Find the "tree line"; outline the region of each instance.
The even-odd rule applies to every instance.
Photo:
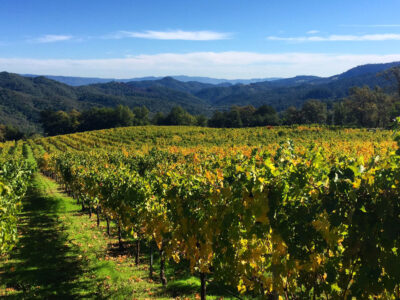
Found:
[[[207,126],[207,118],[202,115],[194,116],[179,106],[172,108],[169,114],[157,113],[150,118],[149,111],[145,106],[137,107],[131,109],[127,106],[119,105],[114,108],[101,108],[95,107],[81,112],[74,110],[68,112],[60,110],[59,111],[45,110],[41,112],[40,121],[43,127],[44,133],[50,136],[78,132],[130,126],[141,126],[153,124],[156,125],[182,125],[203,126]]]
[[[26,134],[18,129],[17,127],[10,125],[8,125],[0,124],[0,142],[4,142],[10,140],[18,140],[22,139],[26,137]]]
[[[149,124],[148,116],[149,112],[146,107],[135,107],[132,111],[128,106],[119,105],[114,108],[101,108],[95,107],[81,112],[74,110],[67,112],[61,110],[57,111],[47,110],[42,111],[40,115],[40,121],[43,127],[44,132],[48,135],[56,135],[76,132],[87,131],[119,127],[141,125],[145,125]]]
[[[44,131],[48,135],[54,135],[118,127],[146,125],[170,125],[207,126],[217,128],[232,128],[304,124],[317,124],[376,128],[374,127],[386,128],[390,127],[395,117],[400,115],[400,98],[395,95],[389,95],[379,88],[371,89],[367,87],[358,87],[352,89],[348,97],[339,102],[329,103],[314,99],[308,100],[299,108],[292,106],[279,114],[272,106],[266,105],[256,108],[250,105],[246,106],[232,106],[228,111],[216,111],[210,119],[203,115],[193,116],[181,107],[173,107],[169,113],[165,115],[159,112],[150,117],[149,110],[144,106],[131,109],[129,107],[120,105],[115,108],[94,108],[81,112],[74,110],[69,112],[45,110],[41,114],[41,121]]]

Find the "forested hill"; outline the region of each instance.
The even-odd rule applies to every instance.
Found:
[[[392,83],[381,76],[376,76],[381,72],[394,66],[399,66],[399,62],[386,64],[374,64],[359,66],[341,74],[325,78],[313,76],[300,76],[284,79],[270,80],[248,84],[239,84],[219,83],[218,85],[193,81],[180,81],[170,77],[148,80],[124,82],[111,82],[80,86],[71,86],[42,76],[36,77],[28,77],[5,72],[0,73],[0,124],[14,125],[26,131],[34,132],[40,130],[38,123],[40,111],[47,109],[54,110],[83,110],[93,107],[114,107],[120,104],[129,106],[131,108],[145,105],[151,113],[160,112],[167,113],[175,106],[180,106],[192,114],[203,114],[210,117],[214,110],[224,110],[233,105],[252,105],[256,107],[266,104],[273,106],[277,111],[282,111],[291,106],[300,107],[306,100],[315,99],[328,102],[337,100],[347,96],[349,89],[354,86],[379,86],[390,90]]]
[[[168,112],[175,106],[181,106],[189,112],[193,114],[203,114],[210,115],[211,109],[205,100],[200,99],[188,93],[173,90],[162,86],[144,87],[136,87],[129,84],[114,82],[77,87],[70,86],[44,77],[25,77],[15,74],[4,72],[0,72],[0,123],[12,125],[16,126],[26,131],[35,132],[39,130],[39,117],[40,111],[47,109],[68,111],[73,109],[82,110],[97,106],[102,107],[114,107],[120,104],[129,106],[131,108],[144,105],[152,112]]]
[[[256,107],[266,104],[273,106],[276,110],[281,111],[290,106],[300,107],[306,100],[313,99],[324,101],[334,101],[347,96],[350,88],[356,86],[362,86],[366,85],[372,88],[378,86],[387,89],[393,89],[393,83],[378,74],[394,66],[399,66],[400,62],[395,62],[386,64],[373,64],[360,66],[349,70],[341,74],[325,78],[313,76],[297,76],[292,78],[270,81],[254,83],[247,85],[237,85],[225,87],[215,87],[202,90],[194,95],[198,97],[210,101],[211,105],[219,107],[225,107],[233,105],[252,105]]]

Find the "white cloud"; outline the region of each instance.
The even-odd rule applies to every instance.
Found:
[[[30,40],[31,42],[42,43],[50,43],[64,41],[70,40],[74,37],[73,36],[67,35],[45,35],[36,39]]]
[[[188,31],[176,30],[174,31],[150,31],[138,32],[124,31],[120,31],[112,35],[105,36],[104,38],[122,39],[123,38],[142,38],[146,39],[169,40],[185,40],[200,41],[217,40],[226,39],[230,38],[231,34],[211,31]]]
[[[340,35],[318,36],[310,36],[290,37],[286,37],[270,36],[266,38],[269,40],[278,41],[301,42],[323,42],[327,41],[331,42],[340,41],[400,41],[400,34],[389,34],[378,34],[356,35]]]
[[[143,54],[126,58],[104,59],[54,59],[0,58],[0,71],[4,70],[9,72],[73,76],[127,78],[147,76],[163,76],[181,74],[196,76],[204,76],[235,79],[233,78],[287,77],[307,74],[311,75],[328,76],[340,73],[358,65],[369,63],[380,63],[400,61],[400,54],[380,55],[335,54],[313,53],[272,53],[238,52],[195,52],[182,54],[172,53],[165,53],[150,55]]]
[[[321,31],[315,30],[311,30],[306,32],[308,34],[316,34],[320,32]]]

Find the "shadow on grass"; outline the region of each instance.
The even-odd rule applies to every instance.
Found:
[[[167,284],[166,291],[173,297],[175,297],[187,295],[192,295],[199,292],[200,288],[200,286],[199,281],[192,277],[187,277],[170,282]]]
[[[107,246],[107,254],[108,256],[116,258],[117,257],[126,255],[129,256],[133,256],[136,248],[132,243],[125,240],[125,241],[122,242],[122,249],[121,249],[119,244],[117,240],[117,242],[109,243]]]
[[[188,275],[175,280],[168,283],[166,289],[167,293],[172,297],[190,296],[194,294],[200,294],[200,279],[192,275]],[[212,281],[207,284],[207,294],[212,295],[218,299],[241,299],[235,296],[236,293],[231,287],[216,283]]]
[[[194,274],[190,273],[190,265],[188,260],[182,260],[178,263],[174,262],[171,258],[167,262],[165,271],[168,282],[166,287],[157,294],[153,295],[156,296],[163,297],[168,296],[173,298],[180,297],[191,297],[196,294],[200,294],[200,281],[199,274]],[[237,293],[233,288],[220,283],[216,282],[211,279],[207,284],[207,294],[219,299],[241,299],[235,296]],[[155,244],[153,242],[154,260],[154,269],[153,280],[156,282],[161,283],[159,276],[160,261],[159,260],[159,253]],[[142,263],[149,263],[149,244],[142,241],[141,246],[141,255],[140,259]]]
[[[58,216],[63,201],[58,195],[48,196],[44,195],[38,179],[36,179],[35,184],[29,191],[25,200],[20,222],[20,233],[21,237],[8,262],[4,266],[4,272],[0,278],[0,284],[4,285],[10,290],[19,292],[16,294],[3,296],[4,299],[73,299],[82,298],[82,295],[92,298],[96,295],[92,292],[96,289],[96,282],[90,279],[85,279],[82,274],[89,271],[78,250],[68,246],[68,237]]]

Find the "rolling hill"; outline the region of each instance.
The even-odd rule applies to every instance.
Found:
[[[333,101],[347,96],[350,88],[356,86],[361,86],[366,85],[370,87],[380,86],[384,88],[391,89],[391,83],[378,74],[383,71],[395,66],[399,66],[400,62],[395,62],[386,64],[373,64],[360,66],[349,70],[341,74],[325,78],[313,76],[298,76],[291,78],[254,83],[247,85],[237,85],[226,87],[214,87],[202,90],[194,95],[200,98],[209,101],[211,105],[218,107],[225,107],[233,105],[250,105],[259,106],[263,104],[268,104],[273,106],[279,111],[283,110],[292,105],[298,106],[308,99],[316,99],[326,101],[330,100]]]
[[[40,111],[45,109],[58,110],[83,110],[92,107],[113,107],[120,104],[132,107],[145,105],[152,113],[159,112],[169,112],[172,107],[179,105],[193,114],[204,114],[209,116],[216,110],[224,110],[233,105],[252,105],[256,107],[268,104],[281,111],[292,105],[299,107],[308,99],[317,99],[323,101],[335,101],[347,96],[350,88],[354,86],[380,86],[388,90],[392,89],[391,83],[378,74],[383,71],[394,66],[400,66],[400,61],[386,64],[372,64],[359,66],[337,75],[329,77],[305,76],[256,82],[245,84],[241,83],[235,84],[220,82],[216,84],[185,80],[192,77],[184,77],[184,82],[171,77],[159,78],[151,77],[138,81],[118,82],[114,81],[78,86],[69,85],[43,76],[25,76],[4,72],[0,72],[0,123],[15,125],[24,130],[34,132],[41,131],[38,123]]]
[[[203,114],[210,115],[211,109],[205,100],[200,99],[188,93],[174,90],[162,86],[144,87],[137,87],[124,83],[112,82],[108,83],[74,87],[43,77],[25,77],[15,74],[4,72],[0,72],[0,123],[10,124],[18,127],[26,131],[35,132],[40,130],[38,123],[40,111],[45,109],[58,110],[82,110],[97,106],[102,107],[106,106],[113,107],[119,104],[126,105],[132,107],[145,105],[152,112],[160,111],[165,113],[170,111],[172,107],[179,105],[193,114]]]

